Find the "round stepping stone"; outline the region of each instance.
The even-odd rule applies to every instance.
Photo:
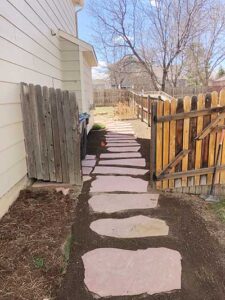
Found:
[[[144,294],[152,295],[156,294],[169,292],[181,289],[181,275],[182,271],[181,262],[181,254],[177,251],[165,248],[151,248],[144,250],[133,251],[109,248],[100,248],[87,253],[82,258],[85,270],[85,277],[84,281],[89,291],[101,297],[132,296]]]
[[[107,167],[101,166],[96,166],[92,174],[104,174],[109,175],[113,174],[118,175],[124,175],[139,176],[147,174],[150,171],[143,169],[127,168],[115,167],[111,167],[105,166]]]
[[[157,236],[167,236],[169,232],[169,228],[165,221],[140,215],[132,217],[121,219],[102,219],[95,221],[91,223],[90,228],[95,232],[103,236],[107,236],[119,238],[139,238]]]
[[[126,210],[139,209],[149,209],[156,208],[158,204],[158,200],[159,196],[158,194],[104,194],[100,195],[96,195],[89,199],[89,204],[91,208],[94,212],[103,213],[112,213]]]
[[[147,192],[147,190],[148,182],[144,180],[136,178],[133,178],[129,176],[97,176],[96,180],[92,182],[92,186],[91,187],[90,192],[131,192],[142,193]]]
[[[132,158],[128,159],[124,159],[108,160],[103,160],[99,161],[99,165],[120,165],[127,166],[140,167],[144,167],[146,166],[146,162],[145,159],[141,158]]]
[[[140,149],[140,147],[109,147],[107,150],[110,152],[138,152]]]
[[[132,152],[134,153],[131,152],[127,153],[104,153],[100,155],[100,158],[103,159],[109,159],[126,158],[139,158],[141,157],[141,153],[137,152],[138,153]]]

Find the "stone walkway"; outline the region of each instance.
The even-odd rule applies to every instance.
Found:
[[[84,181],[92,180],[88,196],[89,214],[95,215],[95,220],[90,222],[89,230],[102,238],[107,238],[115,241],[115,247],[97,247],[82,254],[82,263],[84,267],[84,282],[89,295],[86,299],[104,298],[134,296],[145,294],[150,295],[165,293],[181,289],[181,277],[182,273],[180,253],[176,250],[163,247],[151,247],[144,249],[139,245],[143,238],[165,237],[169,236],[170,228],[164,220],[143,215],[143,210],[154,210],[159,206],[158,202],[159,194],[148,192],[148,182],[144,178],[147,172],[145,159],[141,157],[140,148],[131,125],[127,122],[112,121],[107,124],[107,132],[105,136],[107,151],[98,157],[88,155],[83,163]],[[115,240],[121,241],[135,238],[135,249],[127,250],[118,247],[119,243]],[[123,212],[128,213],[127,217],[120,217]],[[133,212],[130,217],[128,211]],[[100,217],[102,213],[105,217]]]

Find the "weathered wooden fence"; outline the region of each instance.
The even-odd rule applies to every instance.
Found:
[[[21,83],[21,99],[24,123],[25,142],[27,157],[28,176],[35,179],[61,183],[69,183],[79,185],[81,184],[80,140],[79,125],[79,114],[75,94],[67,91],[62,91],[57,89],[31,85]]]
[[[186,97],[183,99],[161,102],[163,101],[153,101],[151,111],[152,118],[151,135],[151,179],[158,189],[174,189],[178,191],[197,194],[208,193],[211,189],[213,183],[215,184],[214,189],[215,194],[225,194],[225,143],[223,143],[225,124],[225,90],[221,90],[220,95],[216,92],[209,94],[190,97]],[[222,155],[219,150],[222,146]]]
[[[94,91],[94,104],[96,107],[99,106],[115,106],[119,103],[117,102],[125,102],[129,101],[129,91],[125,90],[117,89],[97,89],[95,90]]]

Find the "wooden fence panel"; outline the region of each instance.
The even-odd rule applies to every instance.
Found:
[[[210,187],[214,180],[213,174],[216,169],[216,184],[225,184],[225,142],[223,145],[221,159],[219,157],[219,165],[216,166],[216,159],[218,156],[219,143],[221,139],[221,132],[225,130],[225,89],[221,91],[219,98],[217,92],[205,95],[201,94],[197,97],[186,97],[182,99],[162,102],[157,100],[157,106],[152,105],[153,114],[152,112],[153,123],[151,131],[152,136],[151,145],[151,158],[155,164],[151,163],[151,168],[155,168],[151,172],[151,179],[156,178],[156,188],[165,190],[178,188],[181,191],[194,193],[199,192],[206,192],[210,191]],[[215,192],[219,193],[221,189],[217,187]]]
[[[81,184],[81,169],[80,146],[79,119],[79,113],[77,104],[75,94],[67,91],[63,92],[52,88],[31,85],[21,84],[21,98],[24,122],[25,143],[27,155],[28,177],[45,181],[49,181],[61,183]]]
[[[46,140],[48,157],[48,161],[49,175],[50,181],[55,182],[56,180],[55,162],[54,151],[54,147],[52,129],[52,114],[51,110],[50,97],[49,88],[45,87],[43,87],[43,94],[44,110],[45,122],[46,136]],[[36,176],[32,176],[30,177],[36,178]]]

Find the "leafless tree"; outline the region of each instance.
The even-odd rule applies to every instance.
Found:
[[[210,78],[213,73],[225,60],[225,49],[224,45],[225,39],[225,17],[223,9],[224,9],[224,4],[219,1],[212,2],[209,12],[210,12],[205,20],[205,29],[203,33],[199,36],[197,40],[195,39],[191,45],[189,51],[190,56],[192,61],[189,60],[189,66],[192,65],[192,73],[194,70],[196,80],[200,82],[202,86],[208,87],[208,83]]]
[[[157,0],[153,1],[127,0],[112,0],[108,1],[96,0],[92,0],[90,7],[92,13],[96,20],[96,31],[100,37],[102,48],[106,50],[109,59],[110,61],[110,53],[116,49],[122,56],[127,55],[134,55],[149,75],[156,90],[160,89],[165,91],[166,82],[170,68],[181,54],[188,46],[190,42],[198,36],[202,30],[202,21],[205,17],[206,7],[209,0]],[[161,67],[162,71],[160,77],[156,74],[154,66]]]

